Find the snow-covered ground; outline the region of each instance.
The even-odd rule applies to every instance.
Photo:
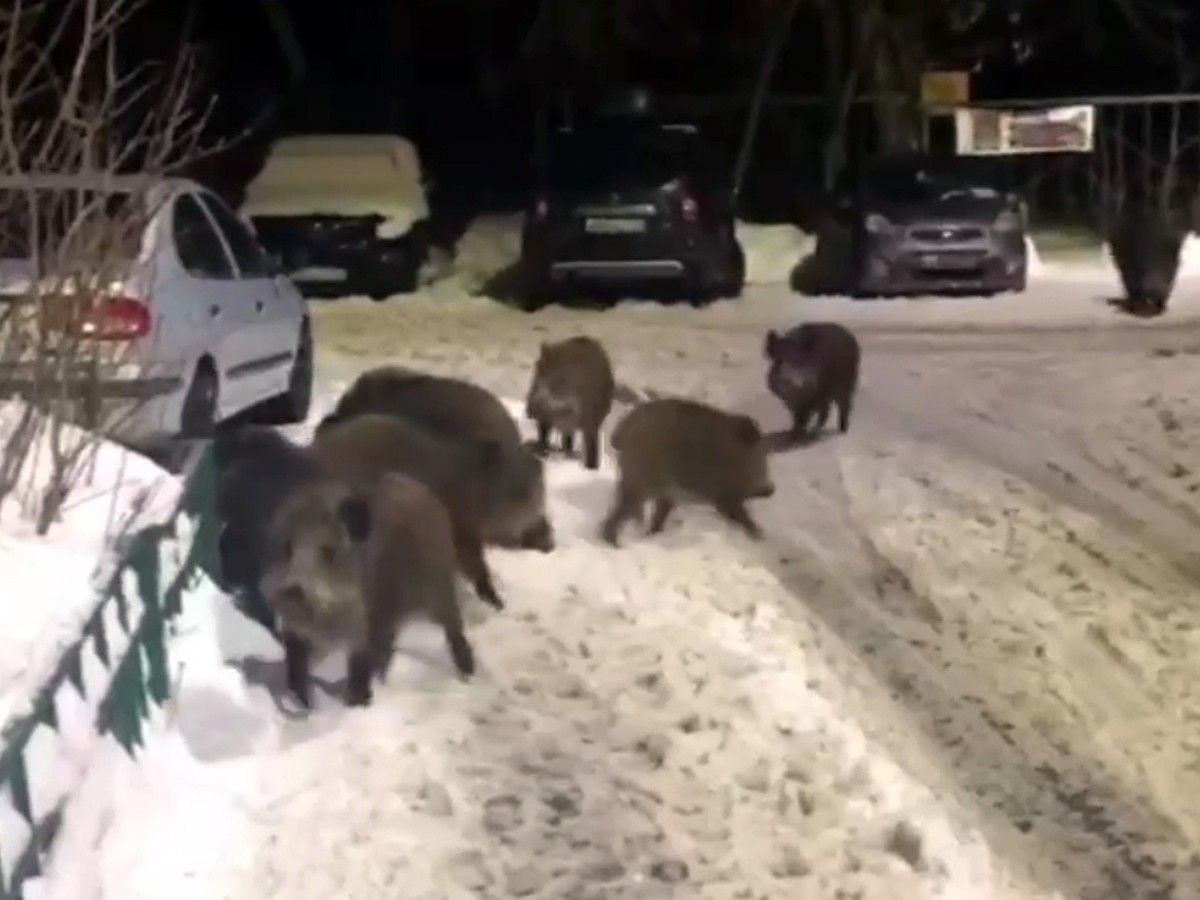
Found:
[[[44,900],[344,896],[598,898],[1101,898],[1200,897],[1200,790],[1194,732],[1200,713],[1200,608],[1196,607],[1200,477],[1192,456],[1200,430],[1200,281],[1186,274],[1166,318],[1131,322],[1104,303],[1116,284],[1102,269],[1050,263],[1023,297],[862,303],[801,297],[769,284],[700,312],[639,303],[602,313],[552,309],[526,316],[468,295],[459,273],[426,296],[380,304],[351,300],[314,307],[325,405],[358,370],[388,360],[475,378],[506,398],[521,397],[538,342],[584,331],[605,340],[626,385],[698,397],[755,414],[770,429],[786,421],[763,385],[762,329],[820,316],[850,322],[864,338],[864,381],[851,432],[773,458],[778,495],[754,505],[768,538],[750,543],[704,510],[685,510],[661,537],[628,536],[620,551],[601,546],[594,536],[611,491],[611,472],[588,473],[568,459],[550,463],[551,507],[561,545],[551,556],[489,550],[509,609],[496,614],[468,595],[466,610],[482,670],[474,682],[458,682],[432,627],[411,628],[388,684],[369,710],[345,710],[334,686],[308,720],[287,719],[270,699],[281,680],[278,648],[215,595],[193,602],[176,656],[185,661],[163,731],[112,812],[103,842],[71,851],[93,877],[50,879]],[[335,684],[343,674],[335,658],[321,670]]]
[[[843,712],[844,696],[818,644],[790,618],[791,592],[758,558],[759,551],[703,515],[661,540],[635,540],[618,553],[598,544],[594,533],[610,496],[612,472],[588,473],[572,460],[551,464],[552,510],[561,545],[552,556],[497,552],[492,557],[510,608],[496,615],[469,599],[468,614],[483,670],[473,683],[456,681],[437,630],[418,625],[407,633],[388,685],[371,709],[350,711],[329,695],[309,720],[286,720],[277,710],[266,685],[278,687],[280,659],[274,643],[219,602],[195,602],[175,653],[185,661],[171,710],[173,724],[130,785],[102,844],[91,849],[94,890],[81,896],[79,879],[51,879],[41,899],[85,897],[377,897],[403,888],[405,898],[834,896],[839,889],[867,897],[1047,897],[1013,880],[968,825],[965,810],[943,802],[892,763]],[[320,670],[331,681],[339,680],[341,659],[329,659]]]
[[[120,538],[141,525],[160,520],[162,514],[174,509],[180,495],[178,481],[146,458],[114,444],[99,441],[82,476],[47,535],[37,536],[33,524],[34,510],[49,478],[50,451],[44,439],[28,457],[15,490],[0,503],[0,579],[5,600],[0,606],[0,728],[27,709],[39,687],[58,664],[62,648],[78,638],[82,624],[94,609],[96,584],[109,570],[101,564]],[[0,406],[0,445],[5,442],[19,418],[22,407],[10,401]]]

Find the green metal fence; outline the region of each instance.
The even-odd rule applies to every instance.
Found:
[[[0,846],[0,900],[22,900],[24,882],[39,875],[54,842],[70,792],[57,800],[52,809],[37,809],[32,796],[27,752],[33,735],[41,727],[59,731],[57,699],[62,691],[73,691],[86,701],[98,700],[96,726],[99,733],[110,735],[131,755],[143,742],[145,725],[154,705],[161,705],[169,695],[168,635],[170,622],[181,610],[183,596],[203,573],[216,571],[215,470],[211,448],[203,447],[194,452],[185,469],[185,488],[179,506],[168,521],[134,533],[75,643],[64,652],[55,671],[39,690],[29,713],[5,726],[0,742],[0,795],[29,827],[24,847]],[[98,697],[89,696],[84,671],[84,655],[94,656],[110,674]],[[182,555],[176,560],[163,560],[168,544]],[[118,643],[124,643],[123,652],[113,652]],[[114,618],[121,634],[112,633]]]

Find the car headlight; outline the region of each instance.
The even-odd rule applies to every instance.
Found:
[[[865,227],[867,231],[876,234],[888,232],[892,230],[892,224],[887,218],[877,213],[870,213],[865,220]]]
[[[1009,210],[1003,210],[993,222],[993,229],[997,231],[1004,231],[1008,232],[1020,230],[1022,225],[1020,216],[1015,211]]]

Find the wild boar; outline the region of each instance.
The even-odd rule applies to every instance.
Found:
[[[279,617],[283,638],[288,689],[304,709],[311,709],[311,656],[339,647],[348,648],[346,703],[351,706],[368,706],[373,698],[373,679],[386,679],[399,629],[410,618],[423,614],[442,626],[451,657],[461,677],[468,678],[475,672],[475,657],[464,631],[457,589],[455,544],[450,516],[431,491],[414,478],[387,473],[367,492],[331,477],[314,478],[293,490],[276,510],[269,525],[266,560],[260,583],[263,597]]]
[[[311,443],[311,452],[329,472],[351,483],[368,486],[384,473],[392,470],[415,478],[431,489],[447,509],[453,522],[459,567],[471,581],[479,597],[498,609],[504,608],[484,556],[482,530],[496,508],[506,503],[502,455],[497,443],[446,439],[405,418],[378,413],[365,413],[341,421],[321,431]]]
[[[796,440],[808,436],[810,422],[815,413],[817,433],[825,427],[832,407],[838,406],[838,428],[843,433],[848,430],[858,385],[861,355],[859,342],[853,333],[840,324],[831,322],[807,322],[781,334],[774,330],[768,331],[764,344],[764,354],[769,362],[767,384],[770,391],[783,402],[793,417],[792,434]]]
[[[623,524],[633,517],[641,518],[647,499],[654,503],[648,534],[660,533],[676,504],[697,501],[709,503],[724,517],[758,540],[762,532],[745,507],[746,499],[771,497],[775,489],[769,472],[767,443],[757,422],[748,416],[732,414],[698,401],[676,398],[659,398],[637,405],[620,420],[610,440],[620,469],[612,510],[602,525],[601,537],[615,547]]]
[[[500,400],[483,388],[468,381],[422,373],[390,365],[365,372],[347,389],[331,413],[318,425],[317,434],[341,420],[370,412],[404,417],[449,440],[491,441],[498,446],[502,462],[497,469],[499,497],[482,529],[485,540],[495,545],[550,551],[554,546],[553,528],[546,515],[544,465],[531,446],[522,443],[517,425]]]
[[[610,359],[602,343],[588,336],[579,335],[558,342],[541,344],[526,400],[526,416],[537,423],[536,450],[543,455],[549,451],[552,429],[560,432],[562,450],[573,455],[576,431],[583,433],[583,464],[590,470],[599,469],[600,431],[613,406],[616,384]]]

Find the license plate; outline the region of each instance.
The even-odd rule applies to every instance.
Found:
[[[585,223],[585,229],[588,233],[603,234],[618,234],[641,233],[646,230],[645,220],[637,218],[586,218]]]
[[[975,269],[981,265],[981,259],[975,256],[952,254],[941,254],[929,253],[919,255],[919,264],[922,268],[949,271],[958,271]]]

